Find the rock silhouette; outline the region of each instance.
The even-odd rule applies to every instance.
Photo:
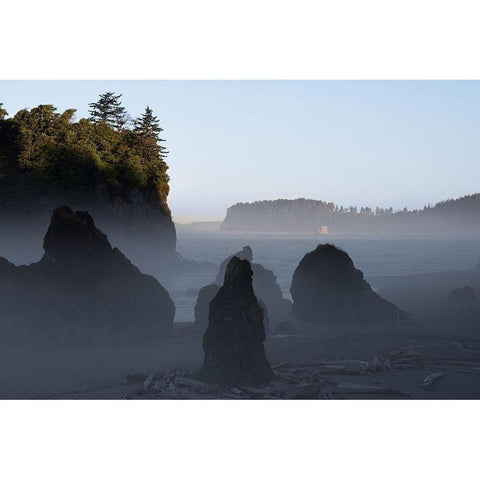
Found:
[[[242,250],[224,260],[221,265],[215,281],[216,284],[221,285],[223,284],[227,263],[235,256],[238,258],[247,260],[251,263],[251,267],[253,272],[253,287],[256,297],[264,303],[270,317],[274,319],[279,317],[282,321],[290,313],[291,307],[291,302],[284,298],[275,276],[271,270],[267,269],[260,264],[256,263],[252,263],[253,253],[250,246],[245,246]]]
[[[201,288],[198,295],[194,310],[194,326],[200,329],[204,332],[208,325],[209,309],[209,304],[218,292],[221,287],[214,283]],[[263,300],[257,299],[260,306],[263,309],[264,315],[263,321],[265,329],[268,330],[270,321],[268,310]]]
[[[252,250],[250,246],[246,246],[241,250],[223,260],[221,264],[218,272],[214,282],[219,285],[223,285],[225,275],[227,267],[230,261],[234,256],[242,260],[248,260],[251,265],[253,258],[253,254]]]
[[[477,296],[474,291],[470,286],[465,286],[463,287],[457,288],[451,291],[448,296],[448,302],[452,304],[461,305],[468,305],[472,304],[477,300]]]
[[[35,336],[41,339],[90,341],[98,336],[109,339],[117,337],[132,339],[149,338],[166,333],[172,327],[175,310],[174,305],[167,291],[153,277],[143,274],[117,248],[112,248],[105,234],[97,229],[91,216],[86,212],[74,212],[66,205],[54,210],[49,227],[44,239],[44,255],[40,261],[27,266],[17,267],[4,259],[0,259],[0,317],[4,320],[1,325],[5,333],[14,337]]]
[[[223,285],[210,303],[209,312],[209,324],[203,340],[203,347],[205,354],[204,364],[198,376],[203,381],[225,386],[243,385],[256,386],[269,383],[274,377],[271,367],[266,358],[263,343],[265,339],[265,331],[263,321],[263,311],[258,302],[252,287],[252,270],[248,260],[242,260],[234,256],[228,263]]]
[[[209,307],[210,301],[214,298],[218,291],[221,287],[216,284],[210,284],[200,289],[194,309],[195,320],[194,325],[205,330],[208,325]]]
[[[315,250],[305,255],[294,272],[291,288],[293,303],[292,313],[302,322],[325,323],[331,322],[358,323],[373,323],[392,322],[402,320],[408,321],[411,317],[375,293],[363,277],[363,273],[354,266],[353,262],[347,253],[331,244],[319,244]]]

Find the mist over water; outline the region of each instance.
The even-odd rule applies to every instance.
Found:
[[[311,235],[243,234],[179,234],[177,240],[177,249],[185,258],[218,263],[248,244],[253,248],[254,261],[273,271],[285,298],[290,298],[290,288],[293,272],[304,255],[312,250],[320,243],[332,243],[348,252],[354,262],[356,267],[363,271],[366,278],[372,277],[417,274],[439,272],[472,270],[480,258],[480,236],[362,236],[332,235],[324,236]],[[214,280],[217,271],[191,274],[175,277],[163,283],[176,305],[175,322],[193,321],[193,310],[197,296],[196,291]]]
[[[332,243],[348,252],[357,267],[362,270],[367,280],[371,277],[405,275],[454,271],[465,271],[472,270],[480,259],[480,236],[413,236],[335,235],[321,236],[310,234],[299,235],[295,234],[217,233],[178,233],[177,238],[177,251],[186,259],[201,262],[211,262],[219,266],[222,261],[246,245],[250,245],[253,249],[254,261],[273,271],[285,298],[291,299],[290,289],[293,272],[305,254],[311,251],[320,243]],[[176,307],[175,322],[191,322],[194,317],[194,307],[199,289],[213,282],[219,269],[214,269],[178,275],[163,275],[147,257],[142,257],[129,259],[143,271],[158,278],[163,286],[167,289]],[[18,265],[39,261],[43,253],[41,235],[36,235],[34,239],[26,239],[15,241],[2,242],[3,257]]]

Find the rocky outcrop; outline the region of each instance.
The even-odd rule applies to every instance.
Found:
[[[88,211],[95,220],[97,227],[107,233],[110,240],[143,270],[161,274],[165,270],[178,269],[182,264],[176,253],[176,234],[168,204],[150,198],[147,194],[136,190],[122,191],[110,191],[103,186],[97,186],[95,190],[82,195],[75,191],[70,195],[65,192],[58,192],[52,187],[49,193],[41,193],[33,197],[27,193],[22,197],[12,195],[0,205],[0,222],[3,228],[0,240],[0,251],[10,257],[15,261],[19,258],[28,258],[31,251],[41,255],[41,240],[53,209],[65,202],[75,210]],[[0,198],[4,194],[1,179],[0,181]]]
[[[210,303],[216,295],[221,287],[216,284],[210,284],[200,289],[194,309],[195,321],[194,320],[195,327],[198,327],[204,331],[208,326],[209,308]]]
[[[228,263],[223,285],[210,303],[209,310],[209,324],[203,340],[203,347],[205,354],[204,364],[198,376],[201,381],[227,386],[243,385],[256,386],[266,384],[273,380],[274,374],[266,358],[263,343],[265,339],[265,331],[263,321],[263,311],[258,302],[252,287],[252,270],[249,261],[233,257]]]
[[[234,256],[242,260],[247,260],[251,264],[253,260],[253,254],[252,250],[250,246],[246,246],[241,250],[223,260],[221,264],[218,272],[214,282],[219,285],[223,284],[226,271],[228,265],[230,261]]]
[[[216,284],[210,284],[200,289],[194,309],[194,326],[204,333],[208,325],[209,309],[209,304],[218,292],[221,287]],[[257,299],[260,306],[263,310],[264,314],[263,324],[267,331],[269,327],[270,321],[268,310],[264,302],[259,299]]]
[[[116,338],[135,339],[150,338],[167,333],[172,326],[175,310],[174,305],[167,291],[153,277],[143,274],[116,248],[112,248],[105,234],[97,229],[91,216],[86,212],[73,212],[67,205],[54,210],[49,227],[44,239],[44,254],[40,262],[18,267],[1,258],[0,265],[0,308],[3,333],[7,336],[48,339],[53,341],[64,340],[79,340],[88,342],[100,337],[105,339]]]
[[[426,312],[426,323],[432,331],[440,332],[444,335],[452,335],[456,336],[461,335],[468,337],[474,338],[478,335],[480,314],[480,300],[475,290],[470,285],[453,289],[439,302]]]
[[[474,291],[470,286],[466,286],[458,288],[451,291],[448,296],[448,303],[455,305],[464,306],[473,304],[477,300],[477,296]]]
[[[380,323],[402,321],[409,321],[409,316],[374,292],[368,283],[364,280],[362,272],[354,267],[353,262],[347,253],[330,244],[320,244],[315,250],[305,255],[296,269],[293,276],[291,288],[293,303],[292,313],[302,322],[326,323],[331,322],[354,323]]]
[[[253,253],[250,246],[245,246],[242,250],[224,260],[221,265],[215,281],[216,284],[221,285],[223,284],[227,263],[235,256],[238,258],[247,260],[251,263],[251,267],[253,272],[253,287],[255,294],[265,305],[271,318],[274,319],[278,318],[283,319],[290,313],[291,306],[291,302],[284,298],[275,276],[272,271],[267,269],[260,264],[256,263],[252,263],[253,257]]]
[[[253,262],[252,266],[253,274],[253,285],[254,291],[258,298],[262,300],[268,310],[270,316],[273,318],[282,320],[290,314],[291,308],[291,301],[284,298],[280,288],[277,282],[277,279],[273,272],[259,264]]]

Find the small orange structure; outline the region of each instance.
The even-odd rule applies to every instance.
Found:
[[[317,235],[328,235],[328,226],[319,226],[317,230]]]

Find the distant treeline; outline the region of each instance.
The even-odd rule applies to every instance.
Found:
[[[363,207],[359,208],[352,206],[347,208],[328,202],[303,198],[292,200],[285,199],[239,203],[228,208],[226,217],[221,226],[221,230],[236,231],[282,232],[316,232],[319,226],[327,226],[330,233],[375,233],[398,234],[433,233],[480,233],[480,193],[459,198],[446,200],[419,210],[399,210]]]

